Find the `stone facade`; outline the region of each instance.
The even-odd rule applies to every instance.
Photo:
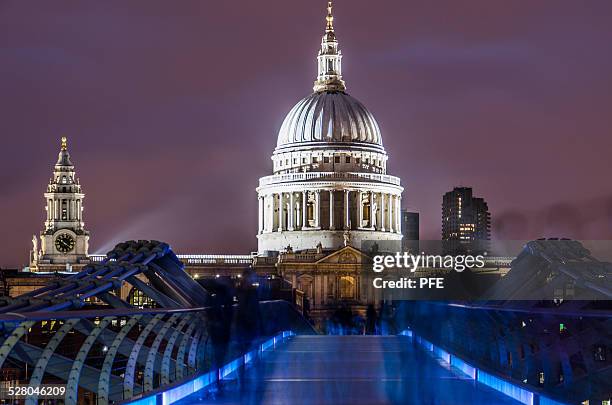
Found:
[[[279,276],[290,282],[293,287],[300,292],[297,296],[308,300],[309,316],[319,330],[325,330],[325,321],[331,318],[334,312],[341,306],[349,307],[354,314],[364,316],[367,305],[378,303],[382,297],[379,290],[374,289],[364,276],[364,270],[371,264],[371,258],[359,250],[349,246],[336,250],[328,250],[318,249],[295,252],[291,251],[281,253],[278,259],[277,268]],[[297,302],[298,306],[304,306],[304,303]]]
[[[62,138],[61,149],[46,191],[44,195],[46,206],[46,217],[43,230],[40,234],[40,246],[37,237],[33,236],[33,246],[30,259],[30,270],[35,271],[77,271],[88,262],[89,233],[85,228],[83,217],[83,201],[85,197],[78,179],[68,151],[66,138]]]

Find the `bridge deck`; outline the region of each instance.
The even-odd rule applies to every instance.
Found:
[[[274,351],[266,353],[264,357],[245,370],[242,385],[237,380],[226,381],[223,391],[214,399],[204,393],[196,393],[180,402],[181,405],[190,404],[314,404],[321,405],[362,404],[366,405],[385,404],[448,404],[456,405],[465,404],[476,405],[483,404],[510,405],[519,403],[469,378],[460,376],[419,349],[414,347],[407,337],[333,336],[297,336]]]

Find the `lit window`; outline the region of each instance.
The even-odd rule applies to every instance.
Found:
[[[155,301],[146,295],[141,291],[133,287],[128,296],[128,301],[132,306],[140,308],[151,308],[156,307]]]
[[[344,276],[340,278],[340,299],[353,299],[355,295],[355,281],[353,277],[348,276]]]
[[[318,162],[318,158],[317,157],[313,157],[313,162],[316,163]]]

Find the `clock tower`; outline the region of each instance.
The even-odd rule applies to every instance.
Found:
[[[30,266],[33,271],[53,271],[78,270],[83,265],[88,263],[88,247],[89,233],[85,228],[83,220],[83,201],[85,196],[76,177],[75,168],[71,160],[67,145],[67,138],[61,137],[61,149],[44,197],[46,202],[46,220],[44,224],[44,229],[40,234],[40,248],[38,244],[38,238],[34,235],[33,242],[33,249],[31,255]]]

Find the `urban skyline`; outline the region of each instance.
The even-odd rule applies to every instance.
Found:
[[[5,196],[0,204],[5,225],[2,267],[26,264],[31,235],[39,233],[44,216],[43,194],[60,136],[67,134],[87,199],[85,217],[92,234],[92,252],[103,252],[120,240],[147,237],[168,241],[179,251],[236,253],[254,250],[257,222],[254,183],[272,167],[268,159],[283,117],[296,99],[307,94],[312,76],[311,58],[318,45],[311,40],[320,33],[320,10],[304,5],[273,4],[257,21],[247,21],[241,11],[217,4],[204,9],[188,4],[163,21],[158,18],[165,10],[161,4],[144,11],[109,9],[88,21],[86,9],[76,9],[89,24],[61,26],[48,22],[45,13],[66,13],[43,8],[26,12],[21,4],[6,5],[0,15],[3,51],[2,107],[5,113],[0,127],[8,153],[3,160]],[[454,186],[468,183],[492,205],[493,237],[520,238],[563,236],[582,238],[610,238],[610,191],[604,188],[608,166],[604,151],[610,150],[609,127],[604,111],[609,102],[610,55],[600,51],[610,37],[609,27],[592,15],[588,29],[572,42],[564,41],[562,22],[575,24],[570,31],[576,34],[585,14],[605,15],[605,2],[589,9],[563,2],[552,16],[535,5],[529,17],[505,11],[499,3],[483,5],[484,27],[445,27],[441,19],[424,5],[409,13],[395,13],[404,6],[396,2],[363,14],[359,1],[349,9],[341,1],[336,7],[346,10],[337,21],[347,64],[348,91],[367,104],[379,121],[390,157],[390,169],[404,181],[403,207],[421,212],[423,238],[438,239],[440,195]],[[240,52],[218,49],[214,40],[202,41],[219,29],[218,23],[239,20],[228,35],[240,48]],[[271,34],[263,29],[255,35],[248,31],[264,27],[285,30],[278,46],[288,51],[284,60],[271,62],[266,49]],[[541,158],[553,142],[560,160],[572,165],[543,166]],[[552,89],[562,81],[574,100],[553,102]],[[395,80],[394,88],[381,86],[367,74],[374,69]],[[385,22],[383,29],[365,34],[356,28],[373,18]],[[136,55],[128,55],[130,47],[140,47],[153,37],[158,41],[153,53],[144,48]],[[537,118],[526,108],[524,102],[548,104]],[[217,65],[208,55],[226,52],[228,63]],[[120,11],[130,13],[138,24],[121,24]],[[451,7],[466,23],[475,13]],[[479,159],[474,168],[466,164],[465,153]],[[411,15],[410,24],[401,24],[396,14]],[[127,38],[124,47],[115,47],[117,35]],[[220,99],[214,96],[230,84],[235,85]],[[67,34],[80,27],[83,41]],[[577,135],[588,138],[577,146],[570,141]],[[250,64],[236,69],[236,62],[246,57]],[[487,146],[477,154],[469,151],[481,143]],[[157,31],[162,23],[168,29],[166,38]],[[486,120],[480,115],[484,107],[492,108]],[[303,32],[294,33],[289,27],[296,22]],[[571,126],[562,118],[572,110]],[[542,28],[537,19],[555,22]],[[539,49],[547,51],[539,58],[531,54]],[[140,78],[135,75],[144,66],[150,66]],[[415,15],[435,25],[417,23]],[[584,65],[574,56],[585,53]],[[545,213],[540,224],[531,218]],[[34,56],[35,47],[48,50]],[[265,24],[268,18],[281,24]],[[283,21],[282,12],[293,17]],[[130,56],[131,64],[119,61]],[[18,17],[32,16],[26,23]],[[529,66],[521,56],[529,55]],[[441,80],[446,87],[433,86]]]

